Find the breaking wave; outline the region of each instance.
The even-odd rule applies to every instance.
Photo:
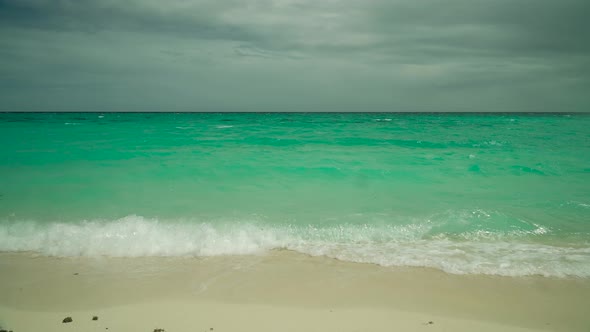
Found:
[[[31,222],[0,222],[0,252],[35,252],[43,255],[67,257],[76,256],[101,256],[124,257],[157,256],[186,256],[259,255],[274,249],[287,249],[315,256],[324,256],[350,262],[369,263],[387,266],[431,267],[455,274],[481,274],[511,276],[540,275],[550,277],[590,277],[590,245],[562,246],[536,243],[526,236],[541,236],[547,231],[540,226],[524,234],[493,234],[481,231],[465,232],[455,236],[433,231],[433,227],[429,222],[405,225],[369,225],[347,224],[329,226],[271,225],[254,221],[232,222],[198,222],[185,220],[165,221],[132,215],[124,218],[109,221],[99,220],[72,223],[58,222],[47,223]]]

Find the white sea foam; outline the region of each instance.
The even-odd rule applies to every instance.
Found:
[[[271,226],[255,222],[214,223],[187,221],[161,221],[132,215],[118,220],[110,221],[88,221],[73,223],[0,222],[0,252],[16,252],[31,251],[50,256],[112,256],[116,257],[252,255],[261,254],[273,249],[287,249],[316,256],[325,256],[346,261],[378,264],[384,266],[401,266],[430,267],[456,274],[483,274],[513,276],[540,275],[554,277],[590,277],[590,247],[558,246],[528,242],[510,237],[504,239],[475,232],[453,239],[443,235],[428,236],[432,226],[428,223],[399,226],[343,225],[327,227],[305,226]]]

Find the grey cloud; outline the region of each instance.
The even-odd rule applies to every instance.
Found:
[[[234,48],[234,52],[239,56],[248,57],[257,57],[269,59],[302,59],[303,57],[302,55],[291,52],[280,52],[269,50],[263,49],[255,46],[242,44],[244,45],[239,45]]]
[[[489,0],[451,0],[447,1],[383,0],[182,0],[163,1],[149,0],[0,0],[0,109],[107,110],[133,109],[168,110],[371,110],[376,111],[399,110],[433,111],[442,110],[590,110],[590,99],[584,92],[590,85],[590,44],[585,41],[590,25],[583,14],[590,10],[586,0]]]
[[[212,1],[201,1],[192,5],[180,6],[170,6],[165,2],[135,1],[116,1],[66,0],[51,1],[37,0],[0,0],[0,25],[4,26],[43,30],[66,31],[72,31],[94,33],[101,31],[129,31],[175,35],[187,38],[202,39],[248,40],[257,38],[254,32],[221,20],[218,16],[228,7],[217,5]]]
[[[374,28],[377,34],[384,31],[395,36],[398,32],[418,35],[418,42],[423,45],[435,45],[463,50],[470,49],[475,52],[486,51],[492,55],[510,55],[545,56],[552,53],[573,54],[589,54],[590,44],[583,42],[590,27],[585,13],[590,12],[590,3],[583,0],[550,1],[546,0],[519,0],[515,1],[499,0],[494,1],[476,0],[452,0],[443,2],[430,0],[431,1],[383,2],[375,8],[374,16],[376,24]]]

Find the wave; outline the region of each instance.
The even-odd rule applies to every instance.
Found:
[[[185,256],[258,255],[274,249],[287,249],[314,256],[324,256],[345,261],[376,264],[386,266],[431,267],[455,274],[480,274],[510,276],[542,275],[548,277],[590,277],[590,247],[586,244],[582,246],[559,246],[532,242],[513,234],[504,236],[491,236],[485,232],[472,232],[453,237],[442,234],[429,235],[432,229],[429,224],[393,225],[361,225],[349,224],[318,227],[320,226],[269,225],[253,221],[219,223],[186,221],[163,221],[133,215],[110,221],[98,220],[73,223],[0,222],[0,252],[35,252],[43,255],[64,257],[83,256],[137,257],[144,256]],[[537,227],[531,234],[543,234],[545,230]]]

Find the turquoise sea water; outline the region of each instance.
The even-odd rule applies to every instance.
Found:
[[[458,274],[537,275],[590,277],[590,116],[555,114],[454,114],[218,113],[0,113],[0,252],[29,251],[58,256],[171,256],[252,255],[275,249],[287,249],[313,255],[323,255],[349,261],[374,263],[386,266],[427,266]]]

